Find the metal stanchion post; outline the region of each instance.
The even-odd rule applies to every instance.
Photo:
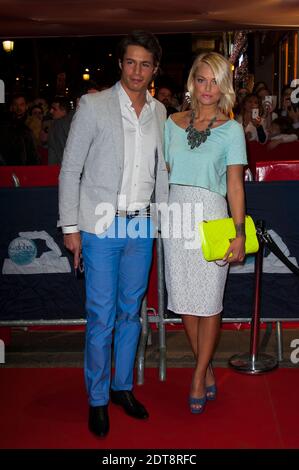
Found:
[[[140,385],[144,384],[144,377],[145,357],[145,353],[148,335],[149,333],[149,326],[147,310],[147,297],[145,296],[142,303],[141,312],[142,328],[139,343],[137,355],[137,384]]]
[[[159,235],[156,241],[157,259],[158,281],[158,312],[159,320],[158,324],[159,344],[159,377],[161,381],[166,381],[166,336],[164,319],[165,307],[165,293],[164,268],[163,245],[161,236]]]
[[[245,354],[240,354],[232,356],[229,361],[229,365],[237,371],[240,372],[250,374],[258,374],[270,371],[277,367],[278,363],[275,357],[263,353],[259,353],[259,341],[260,317],[261,280],[263,260],[264,244],[263,234],[264,226],[264,222],[260,220],[257,224],[257,234],[259,241],[259,250],[255,258],[255,279],[254,302],[254,307],[251,326],[250,352]]]
[[[283,361],[283,349],[282,332],[282,328],[281,321],[277,321],[276,324],[276,329],[277,347],[277,351],[278,361],[281,362]]]

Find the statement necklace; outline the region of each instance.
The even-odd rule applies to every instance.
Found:
[[[197,130],[194,126],[194,124],[195,114],[193,110],[191,113],[191,117],[190,122],[188,126],[185,131],[187,132],[187,139],[189,146],[190,144],[191,149],[193,149],[206,141],[208,136],[211,134],[211,128],[213,124],[216,120],[217,116],[214,116],[209,123],[206,129],[201,131]]]

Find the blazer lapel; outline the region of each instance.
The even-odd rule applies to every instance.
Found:
[[[156,164],[157,168],[164,169],[165,161],[164,163],[163,153],[164,155],[163,148],[163,134],[164,120],[161,120],[161,119],[157,111],[158,110],[155,110],[154,115],[154,121],[156,130],[157,140],[156,160]]]
[[[115,153],[119,161],[120,167],[123,171],[124,159],[124,134],[121,113],[120,105],[118,96],[117,87],[113,86],[111,90],[111,95],[108,101],[108,115],[110,119],[110,126],[112,130],[112,134],[115,147]]]

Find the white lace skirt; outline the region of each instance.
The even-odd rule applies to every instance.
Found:
[[[191,217],[175,217],[169,216],[169,238],[164,238],[165,274],[166,285],[168,296],[168,309],[178,314],[190,314],[198,316],[210,316],[220,313],[223,308],[223,297],[228,269],[228,265],[221,267],[213,262],[208,262],[203,258],[198,235],[198,223],[202,220],[209,220],[227,217],[227,206],[226,199],[221,195],[199,187],[178,185],[170,185],[169,206],[175,203],[186,210],[187,205],[191,207]],[[197,235],[197,240],[190,249],[190,233],[189,226],[193,228],[193,233]],[[177,237],[180,230],[183,236]],[[200,206],[203,210],[199,211]]]

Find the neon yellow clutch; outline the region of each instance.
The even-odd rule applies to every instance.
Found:
[[[236,232],[233,220],[232,218],[226,218],[224,219],[220,219],[208,221],[204,221],[199,224],[199,227],[203,257],[208,261],[222,260],[229,247],[230,241],[236,237]],[[259,248],[255,225],[251,217],[247,215],[245,219],[245,232],[246,234],[245,249],[246,254],[252,254],[257,252]]]

